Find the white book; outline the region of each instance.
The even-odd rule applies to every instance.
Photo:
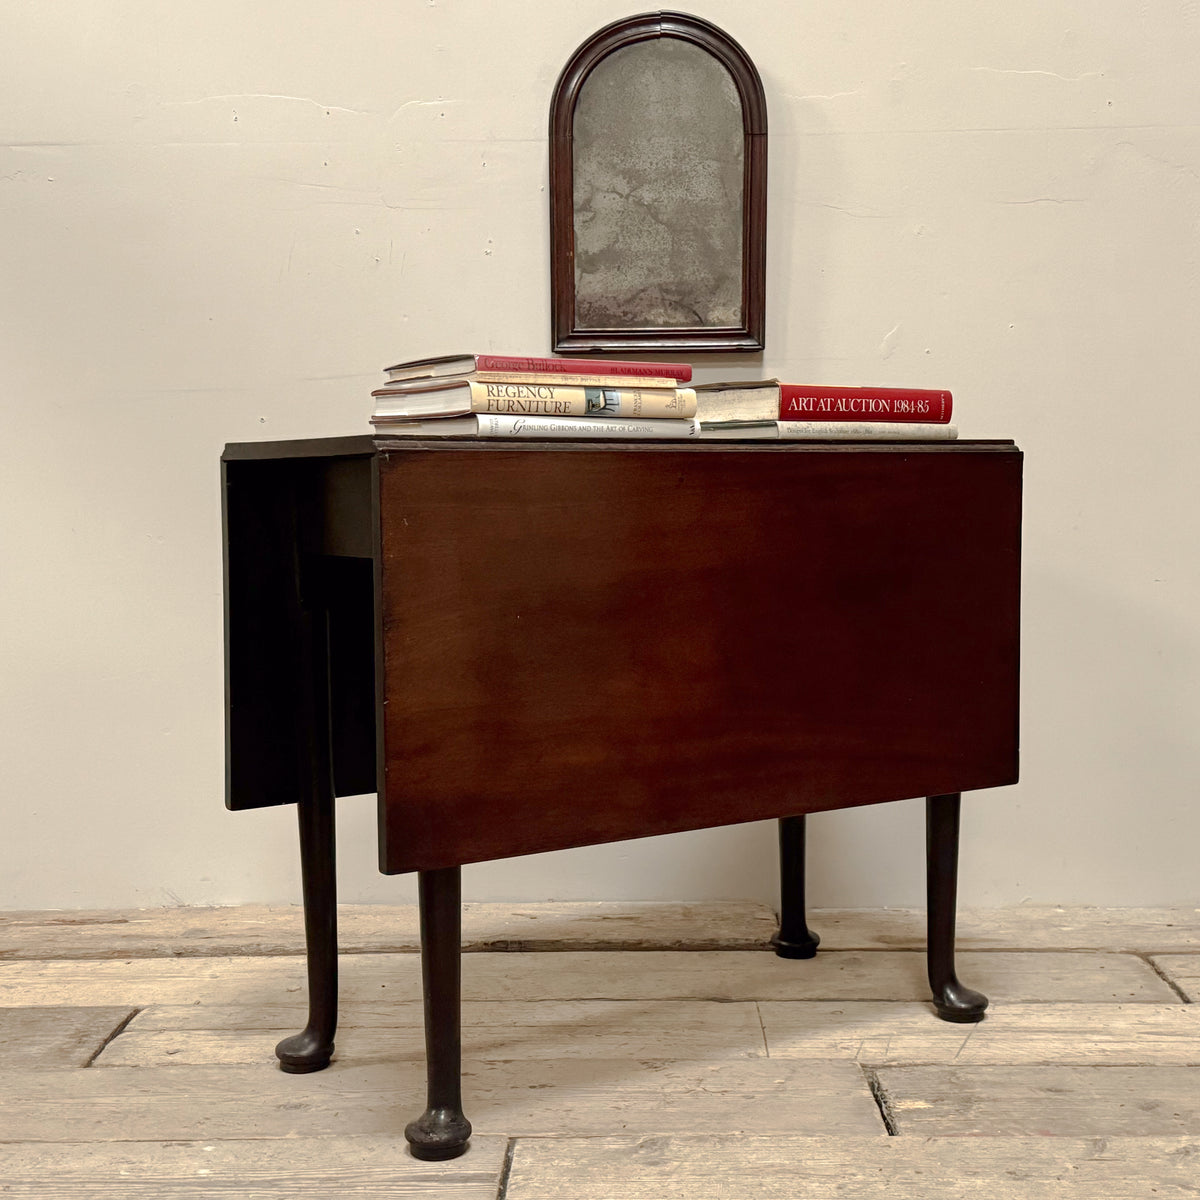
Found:
[[[696,386],[697,405],[696,414],[704,423],[721,424],[732,421],[776,421],[780,413],[780,383],[778,379],[750,381],[726,381]]]
[[[953,440],[957,438],[957,427],[952,424],[830,421],[778,421],[778,436],[782,439],[860,441],[874,440],[903,441]]]
[[[700,437],[704,439],[746,440],[767,440],[779,438],[778,421],[725,421],[721,422],[701,422]]]
[[[437,419],[396,421],[372,420],[377,438],[406,437],[451,437],[550,438],[590,440],[623,439],[685,439],[699,436],[699,423],[694,419],[639,419],[571,417],[540,417],[482,414]]]

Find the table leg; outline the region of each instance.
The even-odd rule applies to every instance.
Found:
[[[298,804],[309,1003],[309,1017],[304,1031],[278,1042],[275,1052],[282,1070],[289,1073],[305,1073],[320,1070],[328,1065],[334,1049],[334,1035],[337,1021],[338,957],[336,923],[336,888],[333,801],[332,795],[312,795]]]
[[[776,955],[786,958],[807,959],[815,956],[821,938],[807,928],[805,908],[805,889],[806,816],[800,815],[779,819],[780,882],[780,927],[772,942]]]
[[[957,978],[954,961],[958,854],[961,798],[960,793],[928,797],[926,813],[927,837],[927,956],[928,978],[937,1015],[945,1021],[967,1023],[981,1020],[988,1004],[987,997],[963,985]]]
[[[406,1126],[405,1135],[415,1158],[437,1161],[454,1158],[465,1152],[472,1127],[462,1112],[461,1089],[461,1034],[460,1030],[461,988],[461,868],[455,867],[419,872],[419,884],[427,1080],[427,1106],[423,1115]]]
[[[304,746],[300,771],[305,789],[298,802],[298,813],[309,1003],[309,1017],[304,1031],[278,1042],[275,1052],[283,1072],[306,1073],[325,1069],[332,1057],[337,1019],[338,981],[338,958],[336,910],[335,788],[333,784],[329,687],[329,637],[327,613],[319,605],[300,616],[301,643],[304,648],[299,665]]]

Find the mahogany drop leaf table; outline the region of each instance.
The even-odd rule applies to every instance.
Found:
[[[276,1048],[284,1071],[322,1069],[332,1055],[338,998],[333,809],[335,796],[378,793],[380,870],[419,873],[428,1078],[428,1109],[405,1131],[415,1156],[447,1159],[464,1151],[470,1132],[460,1096],[460,866],[486,860],[768,818],[779,819],[782,885],[778,954],[805,959],[817,950],[804,913],[804,814],[926,795],[930,982],[936,1012],[946,1020],[979,1020],[988,1001],[955,977],[954,935],[960,793],[1017,782],[1021,453],[1011,442],[883,443],[582,443],[448,439],[375,441],[368,437],[228,445],[223,456],[228,807],[298,804],[310,999],[309,1024]]]

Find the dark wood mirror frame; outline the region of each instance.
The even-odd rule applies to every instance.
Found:
[[[627,17],[600,30],[578,48],[563,69],[554,90],[550,114],[550,197],[552,329],[554,351],[564,353],[614,350],[762,351],[764,343],[765,309],[766,146],[766,103],[759,74],[745,51],[715,25],[693,16],[670,11]],[[584,84],[595,67],[616,50],[658,38],[676,38],[705,50],[729,72],[740,99],[744,137],[741,219],[742,231],[740,322],[726,325],[582,327],[577,319],[575,261],[574,133],[576,107]]]

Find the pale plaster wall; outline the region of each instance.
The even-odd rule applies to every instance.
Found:
[[[223,811],[218,455],[224,441],[362,432],[378,367],[396,358],[456,350],[546,351],[548,343],[546,106],[560,63],[596,27],[635,10],[601,0],[566,5],[398,0],[388,4],[211,0],[202,6],[116,0],[59,4],[0,3],[0,438],[3,835],[0,839],[0,908],[290,900],[298,894],[291,810],[232,815]],[[963,902],[1197,903],[1200,554],[1197,545],[1200,144],[1200,21],[1194,3],[1022,0],[1003,6],[858,0],[832,5],[708,0],[692,8],[741,40],[763,74],[770,119],[768,352],[760,359],[703,360],[699,379],[772,373],[798,381],[949,386],[966,436],[1014,436],[1026,452],[1023,783],[970,800],[965,818]],[[774,830],[758,825],[469,868],[465,889],[474,898],[773,896]],[[832,905],[908,904],[921,899],[921,811],[913,802],[812,819],[812,900]],[[343,899],[407,900],[412,882],[375,874],[371,799],[341,802]]]

